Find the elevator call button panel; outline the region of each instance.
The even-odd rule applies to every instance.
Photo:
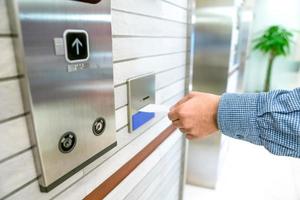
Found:
[[[39,176],[39,183],[42,192],[48,192],[81,170],[86,166],[117,146],[116,135],[112,54],[111,13],[111,0],[41,0],[37,1],[19,0],[9,0],[8,4],[16,17],[12,18],[17,26],[16,34],[21,36],[15,38],[15,43],[17,55],[22,55],[19,60],[20,72],[25,74],[22,84],[26,110],[31,111],[27,118],[33,144],[34,155]]]

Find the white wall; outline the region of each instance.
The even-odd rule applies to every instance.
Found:
[[[137,134],[128,134],[126,79],[149,72],[156,72],[157,83],[156,94],[157,102],[169,106],[173,104],[184,95],[186,80],[186,72],[188,50],[187,45],[189,39],[187,35],[187,16],[189,12],[187,8],[187,0],[168,1],[164,0],[112,0],[112,20],[114,73],[117,135],[118,147],[104,156],[96,160],[49,193],[43,193],[39,192],[37,177],[25,117],[28,113],[24,111],[19,82],[23,75],[18,73],[12,42],[13,37],[18,37],[10,32],[8,13],[4,0],[0,0],[0,119],[0,199],[82,199],[92,191],[141,150],[171,124],[166,117],[147,125]],[[179,199],[181,191],[182,166],[184,147],[184,140],[179,132],[176,132],[168,139],[109,195],[107,199],[131,199],[132,195],[145,193],[149,199],[154,196],[158,199]],[[170,163],[165,161],[170,159]],[[170,169],[169,164],[173,165]]]
[[[281,25],[285,27],[291,31],[296,30],[300,30],[300,0],[257,0],[256,3],[255,14],[255,18],[253,24],[253,29],[252,40],[258,36],[268,27],[272,25]],[[281,57],[275,61],[273,71],[273,77],[271,85],[272,89],[284,88],[289,89],[298,86],[297,77],[298,65],[291,57],[287,58]],[[267,58],[259,52],[255,52],[252,50],[249,58],[247,61],[247,65],[245,77],[245,87],[246,91],[260,91],[262,90],[265,78],[267,63]],[[298,34],[295,32],[293,33],[296,35]]]

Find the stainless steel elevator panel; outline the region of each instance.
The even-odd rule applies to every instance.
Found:
[[[196,0],[196,7],[194,19],[194,30],[193,34],[194,38],[194,56],[193,79],[193,90],[221,94],[226,91],[230,56],[231,42],[234,11],[234,0]]]
[[[40,183],[42,191],[49,191],[69,177],[97,158],[116,146],[115,126],[114,97],[112,57],[111,12],[110,0],[77,0],[15,0],[13,5],[16,12],[16,17],[19,28],[18,33],[21,37],[20,45],[17,49],[25,67],[21,69],[25,75],[28,96],[27,109],[31,111],[30,115],[35,148],[35,155],[38,169],[41,174]]]
[[[213,93],[220,95],[226,91],[229,67],[232,31],[233,27],[233,17],[235,13],[234,4],[234,0],[195,0],[194,4],[195,4],[193,20],[192,47],[194,60],[193,67],[193,90],[197,91]],[[204,140],[199,140],[191,141],[189,145],[187,173],[187,183],[210,188],[214,188],[216,184],[220,146],[220,134],[216,134]]]

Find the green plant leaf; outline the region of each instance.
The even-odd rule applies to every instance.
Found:
[[[284,28],[280,26],[274,25],[275,26],[271,26],[264,31],[261,35],[253,40],[254,44],[254,45],[253,49],[262,52],[262,53],[271,55],[276,57],[277,56],[287,56],[290,52],[290,48],[292,41],[293,34]]]

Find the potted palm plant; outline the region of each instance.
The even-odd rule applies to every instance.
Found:
[[[265,30],[263,34],[254,40],[254,50],[257,50],[269,56],[268,63],[267,72],[264,85],[264,91],[266,92],[270,90],[270,85],[271,81],[273,64],[275,59],[280,56],[285,56],[289,55],[290,51],[290,48],[292,41],[293,34],[286,29],[280,26],[271,26]]]

